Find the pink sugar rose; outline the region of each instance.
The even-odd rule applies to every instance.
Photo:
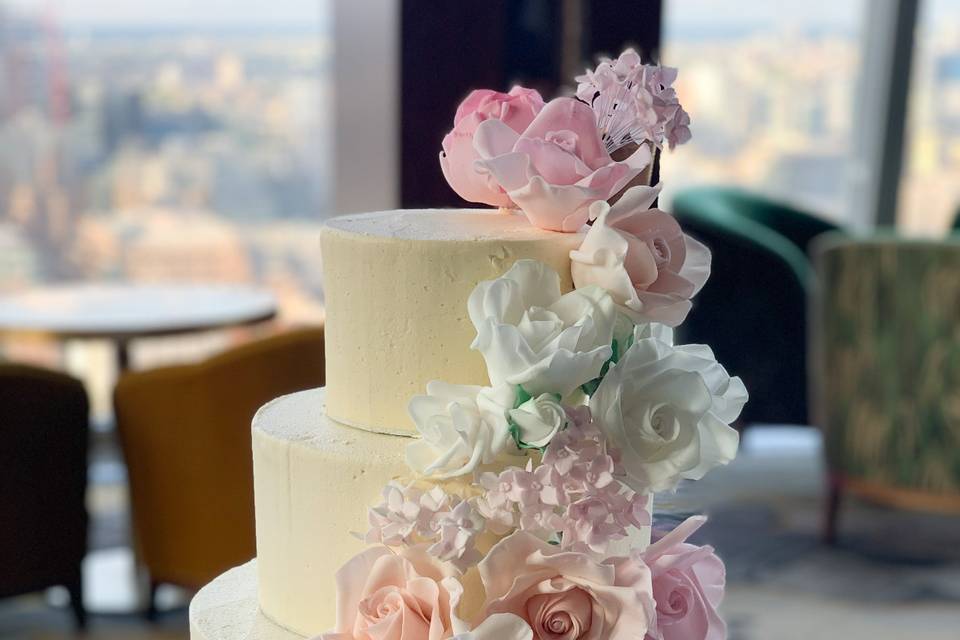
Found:
[[[480,158],[475,164],[477,171],[492,178],[524,213],[534,226],[555,231],[576,232],[588,221],[591,203],[608,200],[620,191],[651,162],[651,151],[647,145],[639,145],[636,151],[623,161],[614,161],[606,150],[598,132],[595,113],[589,106],[573,98],[557,98],[546,104],[525,130],[519,132],[503,121],[492,119],[480,123],[473,138],[473,145]]]
[[[612,206],[603,201],[591,206],[591,215],[596,218],[579,249],[571,252],[571,274],[577,288],[596,285],[607,291],[618,305],[637,322],[657,322],[673,327],[683,322],[692,307],[691,299],[702,287],[709,276],[711,258],[709,249],[683,232],[674,217],[658,209],[649,209],[661,190],[657,187],[638,186],[631,188]]]
[[[614,559],[601,562],[586,554],[563,551],[526,532],[519,531],[500,541],[479,564],[479,571],[487,594],[482,617],[500,613],[511,613],[524,619],[532,629],[534,640],[635,640],[643,637],[655,616],[649,572],[638,559]]]
[[[685,542],[687,538],[706,522],[706,517],[691,517],[633,559],[652,571],[652,585],[657,611],[657,624],[648,632],[647,640],[723,640],[726,636],[726,625],[716,610],[724,595],[725,571],[723,563],[709,546],[700,547]]]
[[[319,640],[441,640],[454,634],[455,611],[462,593],[462,586],[452,575],[451,570],[428,555],[422,547],[411,547],[398,554],[385,547],[379,546],[367,549],[348,561],[336,574],[337,594],[337,620],[335,629],[320,636]]]
[[[466,200],[501,207],[513,206],[511,200],[501,187],[487,175],[479,174],[474,167],[474,163],[479,157],[473,147],[473,137],[480,123],[490,119],[496,119],[512,130],[520,133],[531,123],[545,103],[537,91],[515,85],[508,94],[489,90],[475,90],[460,104],[455,115],[453,130],[446,135],[442,143],[440,162],[444,176],[456,193]]]

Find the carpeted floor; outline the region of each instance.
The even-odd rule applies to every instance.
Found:
[[[715,471],[702,481],[685,485],[676,494],[658,497],[656,526],[668,529],[689,513],[707,513],[711,519],[694,540],[714,545],[727,564],[729,585],[723,612],[730,626],[730,640],[958,640],[960,636],[960,519],[890,511],[851,501],[844,507],[839,545],[827,548],[819,543],[822,478],[819,436],[813,430],[765,427],[748,430],[739,458],[729,467]],[[86,636],[72,635],[69,615],[38,596],[0,601],[0,639],[58,640],[67,638],[153,640],[187,639],[186,611],[181,607],[163,613],[157,623],[149,625],[133,615],[96,615]],[[128,536],[124,511],[123,473],[109,447],[98,451],[93,475],[97,485],[90,496],[95,514],[92,537],[94,546],[101,549],[124,543]],[[98,581],[115,589],[117,581],[106,575]],[[92,571],[107,572],[99,561]]]

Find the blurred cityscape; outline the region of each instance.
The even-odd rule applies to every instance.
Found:
[[[312,320],[323,314],[317,230],[330,211],[330,32],[324,18],[310,25],[205,22],[188,28],[175,23],[80,23],[58,10],[63,2],[0,2],[0,291],[21,288],[38,281],[85,279],[244,281],[265,284],[277,293],[284,318]],[[748,0],[734,13],[712,0],[666,3],[663,60],[682,69],[677,89],[693,119],[694,141],[665,157],[662,173],[669,192],[703,182],[735,183],[791,200],[823,215],[843,220],[865,15],[866,0],[775,4]],[[960,0],[930,0],[923,5],[911,95],[900,221],[908,231],[940,233],[947,227],[960,201]]]
[[[712,0],[666,2],[663,60],[679,68],[678,91],[692,118],[693,141],[666,155],[661,167],[667,201],[678,190],[697,183],[736,184],[796,203],[812,212],[843,221],[849,208],[850,157],[860,68],[863,34],[870,3],[860,0],[769,3],[752,0],[737,3],[735,12]],[[926,0],[922,5],[916,42],[898,220],[901,230],[913,233],[943,234],[960,206],[960,0]]]
[[[330,206],[328,120],[330,41],[323,29],[282,27],[83,26],[63,23],[52,3],[33,12],[0,5],[0,290],[23,287],[31,282],[74,279],[189,280],[262,283],[277,293],[284,316],[298,320],[316,319],[321,312],[318,229]]]

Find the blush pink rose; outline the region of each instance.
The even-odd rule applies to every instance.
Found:
[[[724,595],[725,571],[723,563],[709,546],[695,546],[684,541],[707,520],[703,517],[693,517],[685,521],[670,533],[648,547],[635,559],[652,572],[652,587],[657,609],[656,624],[648,633],[647,640],[723,640],[726,636],[726,625],[716,610]]]
[[[644,636],[655,615],[649,571],[636,559],[619,558],[600,562],[587,554],[563,551],[523,531],[519,531],[498,542],[478,567],[487,594],[482,616],[511,613],[525,620],[532,630],[534,640],[635,640]]]
[[[452,635],[457,621],[454,613],[462,593],[461,585],[446,567],[428,555],[422,547],[407,548],[399,555],[386,547],[378,546],[366,550],[348,561],[336,574],[337,594],[337,620],[335,629],[320,636],[318,640],[441,640]]]
[[[710,251],[704,245],[684,234],[674,217],[658,209],[650,209],[661,189],[657,187],[633,186],[612,206],[604,202],[594,203],[590,214],[596,218],[579,249],[571,251],[571,274],[577,288],[596,285],[606,290],[628,315],[638,322],[658,322],[675,327],[684,321],[692,306],[691,299],[702,287],[710,274]]]
[[[479,173],[475,170],[474,163],[479,157],[474,149],[473,142],[474,134],[481,123],[490,119],[498,120],[510,129],[519,132],[526,128],[545,104],[539,92],[515,85],[508,94],[489,90],[476,90],[470,93],[456,111],[453,130],[443,138],[440,162],[444,176],[456,193],[466,200],[501,207],[513,206],[510,198],[490,176]]]
[[[525,214],[534,226],[555,231],[576,232],[587,222],[591,203],[608,200],[620,191],[651,162],[651,152],[648,145],[641,145],[623,161],[615,161],[607,151],[598,131],[595,112],[587,105],[573,98],[556,98],[545,106],[522,133],[498,120],[486,120],[477,127],[473,143],[480,158],[476,163],[477,170],[493,179]]]

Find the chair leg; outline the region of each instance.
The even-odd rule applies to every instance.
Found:
[[[70,598],[70,603],[77,631],[82,632],[86,629],[87,621],[87,613],[84,605],[82,579],[79,578],[67,586]]]
[[[828,478],[828,493],[825,504],[825,509],[822,534],[822,539],[825,544],[832,546],[836,544],[838,519],[843,495],[843,484],[842,480],[838,475],[830,474]]]
[[[151,579],[146,595],[147,599],[145,612],[144,614],[146,619],[151,622],[155,622],[158,615],[158,611],[156,607],[156,594],[159,584]]]

